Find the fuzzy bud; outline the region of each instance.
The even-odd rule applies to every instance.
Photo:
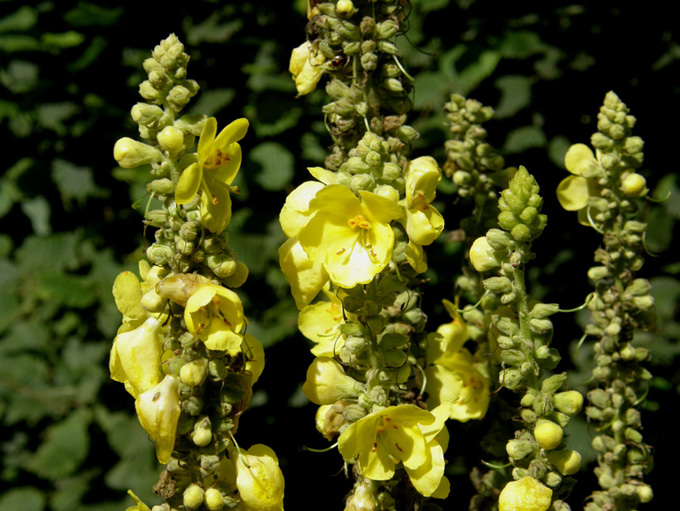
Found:
[[[218,489],[214,488],[210,488],[205,491],[204,497],[204,501],[206,508],[210,511],[220,511],[224,506],[224,502],[223,497],[221,493]]]
[[[193,484],[184,490],[183,495],[183,500],[184,506],[188,509],[197,509],[203,503],[205,490],[196,484]]]
[[[580,392],[573,390],[561,392],[554,396],[554,405],[557,410],[570,416],[573,416],[579,413],[583,404],[583,397]]]
[[[146,144],[127,137],[118,140],[114,147],[114,158],[122,168],[135,168],[140,166],[149,164],[153,162],[158,163],[162,160],[162,155],[157,149]]]
[[[166,151],[171,154],[177,154],[184,146],[184,135],[182,131],[173,126],[167,126],[157,135],[157,139],[160,145],[162,150]]]

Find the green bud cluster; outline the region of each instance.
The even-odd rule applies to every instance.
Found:
[[[407,112],[411,106],[408,96],[412,87],[410,78],[399,63],[395,38],[402,30],[404,4],[398,0],[362,1],[351,2],[340,0],[319,3],[313,7],[309,31],[317,36],[311,41],[314,49],[325,57],[324,72],[331,78],[325,89],[333,101],[322,108],[335,144],[325,162],[326,169],[337,170],[350,157],[349,150],[356,147],[364,132],[369,131],[384,137],[397,153],[418,136],[416,130],[405,124]],[[406,162],[399,160],[402,169]]]
[[[591,322],[586,328],[586,333],[596,337],[593,379],[597,387],[588,393],[589,405],[585,412],[592,421],[596,421],[598,434],[593,441],[593,446],[598,453],[598,466],[595,470],[601,490],[593,493],[585,510],[592,511],[611,509],[631,510],[653,498],[651,488],[642,481],[652,467],[651,448],[643,442],[641,418],[638,408],[644,397],[651,375],[644,365],[650,356],[647,349],[634,345],[634,331],[652,328],[655,320],[654,301],[650,293],[651,286],[647,280],[635,277],[635,273],[642,267],[646,223],[642,220],[638,199],[647,193],[643,180],[634,170],[640,167],[643,160],[643,141],[631,133],[636,121],[626,106],[613,92],[608,92],[598,115],[598,132],[591,137],[591,143],[597,150],[603,174],[599,182],[602,197],[607,200],[607,207],[594,216],[593,224],[603,236],[603,246],[595,251],[595,266],[589,269],[588,276],[595,286],[594,298],[588,305],[591,311]]]
[[[499,199],[499,229],[490,229],[480,243],[476,241],[471,250],[471,262],[480,272],[495,270],[495,274],[484,279],[482,283],[486,292],[495,295],[503,306],[491,315],[493,335],[497,343],[503,368],[499,373],[499,384],[521,395],[519,421],[523,425],[506,445],[506,452],[513,467],[513,479],[529,476],[541,482],[562,496],[568,492],[574,482],[569,476],[575,473],[580,465],[580,455],[565,448],[563,441],[564,431],[571,417],[580,412],[583,401],[581,394],[572,390],[563,390],[566,373],[549,375],[560,361],[559,352],[550,346],[553,334],[553,325],[549,318],[560,310],[556,304],[537,303],[530,305],[525,283],[524,267],[533,257],[529,243],[540,234],[548,221],[541,211],[542,202],[535,179],[521,166]],[[569,509],[567,504],[561,503],[562,509]]]

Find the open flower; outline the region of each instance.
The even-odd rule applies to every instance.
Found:
[[[429,245],[437,238],[444,228],[444,219],[437,209],[429,204],[434,200],[437,186],[441,178],[441,171],[433,157],[421,157],[408,162],[407,173],[405,188],[405,208],[406,212],[405,219],[405,227],[410,240],[418,245]]]
[[[231,218],[231,200],[230,195],[231,185],[241,165],[242,154],[238,141],[244,137],[249,125],[247,119],[243,118],[234,121],[226,127],[217,135],[217,121],[213,116],[206,120],[198,143],[197,156],[198,161],[188,166],[180,176],[175,193],[175,199],[178,204],[190,203],[201,188],[201,222],[209,231],[220,234],[227,227]]]
[[[516,481],[512,481],[506,484],[499,497],[498,506],[499,511],[547,511],[551,504],[552,494],[552,490],[530,476],[526,476]]]
[[[370,192],[360,191],[360,199],[348,188],[342,185],[328,185],[318,191],[309,204],[310,209],[314,214],[304,227],[299,230],[297,237],[301,246],[312,262],[321,264],[328,274],[332,282],[343,288],[351,288],[358,284],[366,284],[387,265],[392,255],[394,236],[390,222],[402,215],[401,207],[390,200]]]
[[[319,301],[312,305],[308,305],[301,310],[298,317],[298,327],[301,333],[316,345],[310,350],[316,357],[333,357],[344,344],[344,336],[341,335],[340,328],[344,321],[343,305],[337,295],[329,290],[328,283],[323,290],[330,301]]]
[[[262,444],[255,444],[250,449],[238,451],[232,447],[230,451],[230,457],[233,461],[236,475],[236,483],[241,501],[239,508],[245,511],[283,511],[284,486],[285,482],[278,464],[278,458],[272,449]]]
[[[200,338],[209,349],[226,351],[233,355],[240,353],[243,336],[241,332],[245,324],[242,304],[239,297],[233,291],[218,285],[210,283],[198,287],[187,300],[184,317],[188,331]]]
[[[355,380],[346,374],[341,364],[334,359],[329,357],[316,357],[307,369],[306,380],[302,388],[304,393],[310,401],[316,404],[323,405],[332,404],[341,399],[355,397],[360,390],[360,384]]]
[[[560,182],[557,189],[557,197],[562,207],[568,211],[578,211],[578,221],[584,225],[592,224],[588,219],[589,214],[592,218],[593,212],[588,210],[593,208],[593,199],[600,199],[601,186],[597,183],[597,177],[600,164],[590,148],[584,144],[575,144],[570,147],[565,156],[565,166],[572,175],[567,177]]]
[[[168,374],[160,383],[138,396],[135,403],[137,414],[142,426],[156,444],[156,454],[159,462],[164,464],[168,462],[174,448],[177,424],[181,411],[179,397],[179,379]]]
[[[291,57],[289,65],[289,70],[293,77],[299,96],[307,94],[314,90],[325,70],[323,66],[326,60],[322,53],[318,52],[313,52],[313,48],[311,42],[307,41],[292,51]]]
[[[348,461],[356,459],[364,477],[375,480],[387,480],[391,479],[398,464],[402,464],[417,491],[426,496],[439,495],[446,492],[441,490],[442,481],[444,472],[444,446],[439,442],[438,438],[444,427],[448,412],[447,405],[430,412],[411,404],[392,406],[366,416],[346,428],[338,439],[338,448],[344,459]]]

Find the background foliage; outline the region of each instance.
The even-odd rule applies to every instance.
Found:
[[[151,490],[159,469],[126,391],[108,379],[108,352],[120,320],[111,295],[112,281],[122,269],[132,269],[145,243],[140,211],[148,173],[116,168],[111,147],[120,136],[135,136],[128,110],[139,100],[136,89],[143,76],[141,63],[160,40],[175,31],[192,57],[189,73],[203,87],[191,111],[217,116],[220,126],[241,115],[251,120],[251,130],[243,142],[245,161],[237,183],[242,192],[235,200],[229,241],[250,268],[252,276],[241,292],[252,332],[267,348],[268,365],[238,432],[244,446],[264,441],[278,452],[287,482],[286,507],[307,506],[322,488],[325,509],[343,509],[342,498],[347,489],[338,453],[314,454],[301,449],[326,445],[313,427],[314,408],[299,390],[312,355],[296,329],[297,312],[278,266],[276,249],[283,240],[276,217],[288,191],[307,178],[305,167],[322,163],[329,142],[319,110],[325,99],[323,89],[299,100],[287,71],[290,50],[304,41],[305,1],[240,2],[197,0],[168,8],[165,2],[138,2],[134,9],[103,1],[4,1],[0,2],[0,125],[3,154],[0,186],[0,511],[120,510],[132,504],[124,492],[130,487],[147,502],[155,503]],[[508,165],[524,165],[536,176],[546,201],[549,226],[534,248],[539,255],[529,275],[535,297],[573,307],[590,291],[585,275],[597,243],[597,235],[558,207],[553,190],[565,174],[561,158],[571,142],[587,142],[596,125],[596,114],[607,90],[613,89],[639,119],[634,133],[646,140],[644,172],[656,198],[672,197],[649,210],[648,248],[660,256],[649,259],[641,275],[652,279],[659,315],[657,330],[638,339],[652,350],[655,377],[646,404],[645,439],[657,447],[655,470],[650,478],[658,503],[670,499],[672,450],[664,448],[676,433],[672,421],[661,419],[677,399],[680,380],[677,365],[679,327],[677,322],[680,265],[671,244],[680,214],[677,165],[673,158],[679,111],[680,44],[669,3],[648,3],[646,9],[617,7],[614,2],[494,2],[490,0],[411,0],[410,34],[399,41],[408,71],[417,78],[412,122],[422,133],[414,145],[414,155],[432,154],[442,160],[446,132],[440,107],[453,91],[495,107],[498,116],[488,126],[490,143],[502,150]],[[473,446],[489,425],[475,423],[451,425],[448,472],[454,487],[447,509],[466,509],[471,486],[465,473],[480,458]],[[432,327],[447,319],[439,300],[450,297],[461,255],[460,247],[443,236],[431,252],[426,297]],[[561,315],[555,320],[555,344],[565,354],[573,352],[572,385],[582,385],[590,372],[588,340],[577,353],[573,349],[585,316]],[[452,185],[443,180],[437,206],[452,231],[463,211],[452,199]],[[571,428],[571,442],[588,450],[589,427],[583,420]],[[594,476],[583,473],[571,502],[575,509],[594,483]]]

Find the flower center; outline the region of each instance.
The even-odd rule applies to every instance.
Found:
[[[352,218],[348,220],[348,225],[353,229],[356,227],[367,230],[371,229],[371,225],[369,221],[362,215],[357,215]]]
[[[230,157],[228,153],[222,153],[221,149],[216,149],[214,153],[204,163],[204,168],[209,168],[207,169],[216,168],[225,165],[229,160],[230,162]]]

